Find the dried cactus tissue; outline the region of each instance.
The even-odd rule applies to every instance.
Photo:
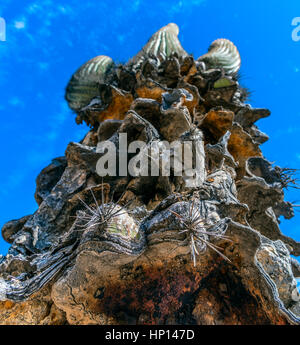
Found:
[[[291,218],[294,213],[293,204],[284,200],[284,189],[294,182],[293,171],[275,166],[264,157],[260,147],[269,137],[255,125],[258,120],[271,116],[268,109],[251,107],[247,102],[248,90],[240,85],[241,56],[234,43],[224,38],[216,39],[200,57],[195,57],[185,50],[178,39],[179,27],[172,22],[156,32],[139,52],[125,64],[116,63],[108,56],[100,55],[88,61],[73,74],[66,88],[65,99],[74,114],[76,123],[86,125],[87,133],[80,142],[70,142],[63,157],[57,157],[37,176],[35,196],[38,208],[34,213],[6,223],[2,229],[2,237],[11,245],[6,256],[0,256],[0,324],[69,325],[173,325],[270,325],[300,325],[300,298],[296,278],[300,278],[300,265],[294,257],[300,256],[300,243],[282,233],[279,226],[279,217]],[[110,167],[114,174],[101,174],[101,165],[104,170]],[[183,160],[183,172],[178,168]],[[156,156],[159,164],[152,164]]]

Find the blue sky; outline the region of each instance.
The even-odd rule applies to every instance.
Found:
[[[72,73],[84,62],[97,55],[108,55],[118,62],[124,62],[137,53],[153,32],[170,22],[176,22],[180,28],[179,36],[185,50],[197,57],[205,52],[212,41],[218,38],[228,38],[236,44],[242,56],[242,83],[252,91],[250,104],[254,107],[268,107],[272,112],[271,117],[258,121],[260,128],[270,136],[270,140],[262,146],[263,154],[270,160],[283,167],[300,168],[300,105],[299,89],[300,67],[300,43],[292,40],[292,19],[300,16],[300,0],[247,1],[187,0],[151,1],[147,0],[119,1],[105,0],[101,1],[47,0],[34,1],[26,0],[1,0],[0,15],[6,22],[6,42],[0,42],[0,110],[2,122],[0,132],[2,140],[1,152],[0,189],[0,226],[9,220],[33,213],[38,208],[34,199],[35,179],[42,168],[49,164],[52,158],[63,155],[68,142],[80,140],[88,129],[85,125],[77,126],[72,113],[64,100],[64,89]],[[284,233],[300,240],[300,212],[294,219],[282,222],[281,228]],[[300,200],[300,193],[292,189],[286,193],[286,200],[293,201]],[[6,253],[8,246],[1,238],[0,243],[0,253]]]

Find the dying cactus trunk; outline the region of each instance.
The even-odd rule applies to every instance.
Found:
[[[292,204],[284,201],[284,188],[293,181],[286,170],[271,165],[263,156],[260,147],[268,138],[255,124],[257,120],[271,115],[267,109],[254,109],[245,103],[247,91],[240,86],[237,75],[241,61],[239,52],[232,42],[221,38],[213,42],[208,52],[196,60],[183,49],[178,39],[178,26],[170,23],[153,35],[143,49],[125,65],[116,65],[109,57],[99,56],[87,62],[73,75],[66,89],[66,99],[76,114],[77,123],[85,122],[92,127],[80,143],[70,142],[64,156],[55,159],[41,173],[37,179],[36,199],[39,206],[35,214],[6,223],[1,234],[11,245],[8,254],[0,260],[0,324],[9,324],[226,324],[300,324],[300,304],[295,277],[300,276],[299,264],[290,255],[300,256],[300,244],[280,232],[278,221],[280,215],[290,218],[293,214]]]

